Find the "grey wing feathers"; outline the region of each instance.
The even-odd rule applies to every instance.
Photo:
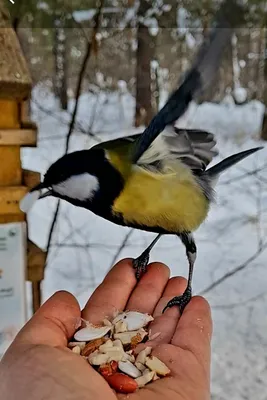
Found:
[[[212,133],[203,130],[187,129],[181,129],[169,126],[162,133],[150,146],[138,161],[138,164],[144,168],[156,170],[160,172],[168,160],[178,159],[186,165],[192,170],[196,171],[203,172],[212,160],[218,153],[214,148],[216,144],[216,142]]]
[[[193,170],[205,170],[207,166],[218,153],[214,148],[216,144],[216,142],[212,133],[201,130],[194,130],[182,129],[174,128],[176,135],[168,136],[164,136],[164,139],[172,155],[174,155]]]
[[[160,172],[164,169],[164,165],[170,160],[178,159],[194,171],[204,171],[208,165],[218,153],[214,148],[216,144],[216,142],[213,134],[204,130],[192,129],[182,129],[171,126],[167,126],[160,136],[157,137],[143,154],[137,163],[137,164],[143,168],[152,170],[155,172]],[[130,136],[118,138],[107,142],[96,145],[95,148],[100,147],[115,149],[126,145],[125,151],[128,151],[128,145],[134,144],[141,134],[135,134]]]

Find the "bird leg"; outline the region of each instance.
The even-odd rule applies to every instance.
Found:
[[[149,260],[150,252],[157,242],[162,235],[163,234],[158,234],[154,240],[152,242],[143,252],[139,257],[133,260],[133,268],[134,268],[136,272],[136,277],[138,281],[142,275],[146,272],[147,266],[149,262]]]
[[[163,310],[163,314],[167,309],[176,305],[179,307],[181,315],[186,306],[189,302],[191,298],[192,294],[192,286],[191,288],[192,281],[194,264],[196,259],[196,254],[197,250],[195,242],[193,237],[191,233],[186,233],[186,232],[178,235],[185,246],[186,250],[186,254],[188,259],[189,264],[189,268],[188,281],[187,286],[184,292],[181,296],[177,296],[168,302],[166,306]]]

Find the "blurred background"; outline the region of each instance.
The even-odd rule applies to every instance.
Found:
[[[51,163],[68,151],[88,148],[101,141],[142,131],[166,100],[189,65],[210,24],[219,4],[218,0],[107,0],[103,2],[92,0],[44,0],[18,0],[13,4],[7,1],[12,20],[33,79],[33,87],[30,105],[31,119],[37,123],[39,132],[37,149],[23,149],[23,167],[44,173]],[[198,256],[195,266],[193,289],[195,294],[204,294],[211,304],[214,324],[212,367],[212,399],[225,400],[230,398],[234,400],[249,399],[266,400],[267,362],[267,237],[267,172],[266,149],[243,161],[225,173],[217,185],[217,195],[208,218],[195,234],[198,247]],[[267,17],[266,1],[248,0],[245,26],[236,30],[226,51],[215,83],[207,93],[191,104],[188,111],[176,124],[180,127],[207,129],[216,135],[219,153],[213,163],[235,152],[263,144],[267,138]],[[87,211],[48,197],[35,205],[29,216],[29,238],[43,249],[49,249],[42,290],[44,301],[58,289],[68,290],[76,296],[82,306],[113,264],[122,257],[137,257],[155,235],[116,226],[99,218]],[[151,254],[151,261],[162,261],[170,267],[172,275],[187,276],[187,262],[183,247],[175,237],[162,238]],[[31,307],[29,299],[29,316]]]

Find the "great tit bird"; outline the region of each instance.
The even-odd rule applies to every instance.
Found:
[[[211,204],[214,198],[214,189],[218,176],[228,168],[262,148],[254,148],[232,155],[214,166],[207,168],[217,153],[215,149],[216,142],[213,134],[202,130],[179,129],[173,125],[185,111],[188,105],[215,75],[221,54],[231,35],[230,25],[224,19],[223,26],[215,28],[201,47],[191,69],[187,73],[179,86],[142,134],[117,139],[96,145],[90,149],[66,154],[49,167],[44,177],[43,182],[32,188],[27,198],[22,201],[21,209],[25,211],[31,201],[49,196],[53,196],[66,201],[76,206],[85,208],[99,216],[116,224],[156,233],[155,239],[133,263],[137,278],[146,271],[150,252],[161,236],[165,234],[177,235],[184,245],[189,264],[188,284],[185,292],[169,301],[163,312],[169,307],[176,305],[180,307],[181,313],[190,300],[193,269],[196,257],[196,245],[192,233],[200,226],[207,216]]]

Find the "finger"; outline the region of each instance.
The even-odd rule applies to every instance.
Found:
[[[163,293],[163,294],[156,307],[153,314],[154,320],[150,325],[150,337],[152,337],[152,340],[150,340],[144,345],[153,347],[153,348],[162,343],[170,343],[176,329],[177,324],[179,320],[180,315],[178,307],[173,307],[166,310],[163,315],[162,312],[167,303],[175,296],[182,294],[186,288],[187,280],[182,277],[175,277],[170,279]],[[141,345],[136,349],[137,354],[145,346]]]
[[[65,291],[59,291],[51,297],[42,305],[28,322],[22,329],[17,336],[15,340],[15,343],[21,342],[31,344],[46,344],[52,346],[65,346],[80,325],[80,317],[81,313],[78,301],[76,299],[73,295]]]
[[[209,368],[210,360],[210,350],[212,331],[212,323],[210,306],[204,298],[199,296],[194,296],[186,307],[178,324],[171,343],[181,348],[192,352],[198,360],[198,361]]]
[[[153,314],[155,307],[163,293],[165,286],[167,285],[170,274],[169,268],[165,265],[161,263],[151,263],[148,267],[146,274],[141,278],[136,287],[133,291],[129,300],[126,306],[126,309],[129,310],[139,311],[143,313]]]
[[[124,309],[131,294],[136,284],[136,280],[134,270],[132,266],[132,259],[124,259],[117,263],[109,272],[103,281],[101,285],[97,288],[88,301],[82,313],[83,318],[93,323],[100,323],[103,319],[112,317],[116,311]]]

